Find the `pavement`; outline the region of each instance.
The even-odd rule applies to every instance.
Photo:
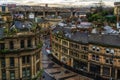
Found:
[[[42,57],[42,66],[44,70],[44,71],[43,75],[42,80],[94,80],[85,76],[83,76],[74,72],[72,72],[72,71],[65,68],[59,64],[52,60],[51,56],[48,56],[48,54],[46,50],[46,48],[49,44],[49,40],[45,40],[45,43],[42,48],[42,54],[43,52]]]

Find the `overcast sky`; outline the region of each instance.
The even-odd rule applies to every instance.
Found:
[[[94,2],[99,2],[100,0],[0,0],[0,4],[7,3],[14,3],[23,4],[36,3],[71,3],[76,4],[82,2],[86,2],[87,3],[92,2],[96,3]],[[120,2],[120,0],[102,0],[104,2],[110,2],[106,4],[114,5],[112,4],[115,2]]]

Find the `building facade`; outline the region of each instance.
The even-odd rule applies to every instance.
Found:
[[[12,26],[8,28],[6,27],[0,28],[0,34],[3,36],[0,36],[0,80],[30,80],[35,77],[36,77],[39,72],[41,69],[41,45],[42,47],[41,37],[39,29],[35,28],[35,24],[34,26],[33,23],[28,21],[24,21],[16,20]],[[33,26],[34,28],[34,29],[32,28]]]
[[[113,38],[119,42],[119,36],[113,37],[116,35],[110,35],[92,34],[88,34],[81,32],[72,33],[72,35],[68,34],[71,36],[66,36],[60,32],[58,31],[57,30],[55,34],[54,30],[52,33],[51,31],[51,37],[52,55],[57,59],[67,65],[71,67],[76,70],[81,71],[86,73],[96,75],[94,76],[99,76],[103,78],[102,80],[106,79],[108,80],[112,78],[112,79],[119,80],[120,78],[120,55],[119,53],[120,49],[119,49],[120,47],[116,45],[109,45],[109,43],[114,44],[114,40],[111,39]],[[67,32],[63,30],[63,27],[62,30],[63,33]],[[60,29],[55,29],[58,30]],[[79,35],[74,35],[77,34]],[[108,41],[110,42],[107,42]]]
[[[5,5],[1,5],[0,8],[0,13],[9,13],[8,7]]]
[[[120,19],[119,21],[120,17],[119,19],[120,15],[120,2],[114,2],[114,15],[118,16],[117,17],[117,21],[119,24]]]

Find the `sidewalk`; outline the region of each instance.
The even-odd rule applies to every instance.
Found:
[[[94,80],[87,77],[80,75],[69,70],[57,64],[50,59],[49,60],[48,56],[44,55],[42,55],[42,62],[43,68],[45,71],[46,72],[52,77],[53,77],[57,80]]]

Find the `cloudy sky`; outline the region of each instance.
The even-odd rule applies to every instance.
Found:
[[[46,3],[62,3],[60,4],[64,3],[62,4],[67,3],[75,4],[84,3],[88,3],[86,4],[91,3],[96,3],[100,1],[101,0],[0,0],[0,4],[7,3],[11,3],[24,4],[31,4],[35,3],[33,4]],[[103,2],[108,4],[109,5],[113,5],[114,2],[120,2],[120,0],[102,0]]]

